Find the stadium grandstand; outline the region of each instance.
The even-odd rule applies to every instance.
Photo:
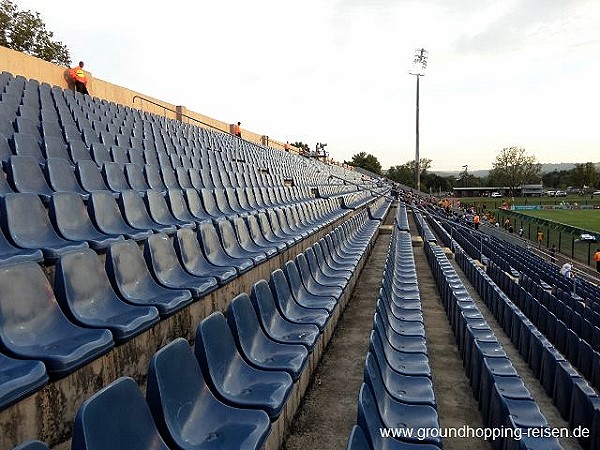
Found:
[[[283,150],[283,144],[248,131],[239,139],[228,124],[100,80],[93,80],[91,97],[68,89],[63,69],[11,50],[0,48],[0,148],[0,450],[21,449],[399,449],[600,449],[600,289],[591,277],[564,278],[556,265],[483,225],[479,231],[456,221],[432,197],[395,186],[367,172]]]

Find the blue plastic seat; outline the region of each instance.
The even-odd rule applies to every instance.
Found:
[[[224,251],[230,256],[240,259],[250,258],[254,264],[259,264],[266,260],[266,254],[260,250],[252,252],[243,248],[242,247],[235,233],[232,223],[226,219],[216,221],[216,224],[221,243],[222,243]]]
[[[262,230],[258,220],[257,215],[253,215],[245,218],[248,228],[251,237],[254,242],[263,247],[275,247],[278,252],[281,252],[288,248],[288,245],[283,241],[276,238],[272,235],[268,237],[264,234]]]
[[[273,340],[286,344],[302,344],[311,352],[319,337],[319,329],[316,325],[310,324],[303,324],[293,323],[285,319],[278,310],[271,290],[265,280],[261,280],[253,285],[251,292],[250,298],[265,333]]]
[[[0,411],[14,403],[36,391],[46,384],[48,380],[48,376],[44,364],[39,361],[20,360],[12,358],[0,353]]]
[[[169,450],[159,433],[149,408],[136,382],[132,378],[124,377],[118,379],[96,393],[82,404],[77,413],[73,427],[71,446],[72,450]]]
[[[332,275],[336,277],[342,277],[349,281],[354,271],[347,268],[338,265],[328,260],[327,259],[319,242],[318,242],[305,251],[306,252],[313,251],[316,259],[316,264],[320,269],[323,272],[327,275]],[[310,264],[310,258],[309,261]]]
[[[38,165],[43,165],[45,159],[40,146],[40,137],[29,133],[23,133],[15,132],[10,141],[14,154],[20,156],[33,158]]]
[[[0,268],[0,344],[7,355],[27,359],[34,359],[42,361],[51,377],[62,377],[103,354],[114,346],[111,333],[107,330],[81,328],[69,322],[59,308],[51,287],[41,267],[34,263],[24,263]]]
[[[405,353],[399,352],[392,347],[386,340],[382,341],[378,333],[372,331],[370,337],[369,350],[374,353],[377,358],[381,363],[385,361],[390,368],[396,372],[403,375],[418,376],[424,376],[431,377],[431,370],[427,355],[420,353]]]
[[[214,265],[224,267],[235,267],[239,274],[244,273],[251,269],[254,265],[253,261],[248,258],[239,258],[233,257],[225,253],[222,243],[212,222],[208,221],[204,221],[198,224],[198,231],[199,241],[207,260]]]
[[[219,209],[217,205],[213,194],[211,190],[207,189],[202,189],[198,192],[202,202],[203,210],[212,218],[217,219],[223,217],[228,217],[224,212]]]
[[[435,408],[429,405],[417,404],[408,404],[399,401],[390,396],[383,383],[381,378],[376,376],[366,378],[367,384],[372,391],[374,397],[378,408],[379,414],[386,427],[391,428],[434,429],[439,427],[439,421]],[[416,436],[411,439],[406,437],[406,441],[419,442],[427,442],[441,446],[441,438],[434,438],[419,440]]]
[[[188,209],[196,221],[212,220],[212,216],[206,211],[203,205],[197,190],[193,189],[184,189],[184,193]]]
[[[192,275],[185,270],[180,263],[170,237],[164,234],[157,234],[152,236],[148,239],[144,248],[144,257],[154,276],[163,286],[175,289],[186,289],[190,290],[196,300],[218,288],[218,282],[214,277],[203,275]]]
[[[173,215],[177,220],[188,223],[192,223],[202,221],[197,218],[193,216],[188,208],[184,195],[183,191],[178,189],[169,189],[166,194],[166,199],[168,200],[168,204]]]
[[[238,240],[241,247],[245,250],[252,253],[264,253],[267,258],[275,255],[278,253],[278,249],[264,240],[260,243],[253,240],[250,234],[246,221],[241,217],[233,218],[233,226]]]
[[[125,163],[124,166],[124,172],[128,183],[131,188],[139,192],[144,192],[150,188],[142,171],[141,166],[133,163]]]
[[[89,195],[78,183],[74,170],[67,160],[59,158],[48,158],[45,167],[45,172],[53,191],[58,192],[71,192],[79,194],[84,199],[88,199]]]
[[[110,235],[102,233],[96,229],[92,223],[83,200],[77,193],[71,192],[57,192],[52,195],[49,207],[49,216],[59,234],[64,238],[68,240],[77,242],[86,241],[90,247],[96,250],[101,250],[116,242],[124,240],[123,235]]]
[[[43,254],[41,250],[37,249],[21,249],[13,246],[6,238],[2,229],[0,227],[0,265],[16,263],[28,261],[37,262],[43,261]],[[0,217],[0,223],[4,221],[4,219]],[[0,210],[0,214],[4,214],[4,212]]]
[[[427,349],[424,337],[418,336],[414,336],[396,333],[391,327],[386,326],[379,314],[375,313],[374,320],[374,330],[379,333],[379,335],[382,340],[386,339],[394,349],[404,353],[420,353],[427,354]]]
[[[335,310],[337,303],[337,299],[331,295],[318,295],[310,293],[305,287],[303,283],[294,260],[292,260],[285,263],[284,268],[284,273],[289,285],[290,290],[295,300],[298,304],[307,308],[313,308],[326,309],[330,314]]]
[[[266,213],[262,212],[251,217],[256,217],[261,230],[266,239],[276,243],[280,242],[285,244],[288,248],[293,246],[298,240],[294,237],[285,234],[280,231],[280,228],[277,228],[271,224]]]
[[[146,164],[143,169],[147,182],[150,187],[150,189],[155,190],[161,192],[165,192],[167,189],[163,181],[158,167],[154,165],[150,165]]]
[[[119,193],[118,204],[125,220],[129,226],[136,229],[145,230],[151,230],[157,233],[174,234],[177,229],[174,225],[167,225],[159,224],[151,218],[147,210],[142,196],[137,192],[133,190],[126,190]]]
[[[12,156],[7,164],[7,172],[8,178],[17,192],[24,193],[32,193],[40,196],[45,203],[47,203],[53,191],[48,185],[39,164],[33,158],[26,156]]]
[[[232,299],[227,308],[227,320],[239,350],[248,363],[260,369],[286,371],[291,375],[294,381],[298,380],[308,360],[308,351],[303,345],[295,344],[284,344],[271,340],[263,331],[251,301],[247,294],[243,293]]]
[[[383,384],[390,396],[401,402],[409,404],[421,404],[436,407],[436,402],[431,379],[424,376],[412,376],[402,375],[393,371],[385,361],[379,361],[375,353],[368,352],[365,364],[364,373],[364,379],[367,384],[371,384],[375,382]]]
[[[110,329],[116,342],[121,343],[126,341],[148,329],[158,322],[159,316],[157,309],[151,306],[136,306],[125,303],[119,299],[112,288],[103,264],[96,253],[91,248],[62,256],[56,265],[54,288],[57,300],[63,311],[71,321],[85,327]]]
[[[399,439],[391,437],[383,437],[381,432],[386,426],[379,415],[377,403],[371,389],[367,384],[363,383],[359,392],[357,422],[358,426],[364,430],[368,440],[373,449],[388,450],[439,450],[439,446],[427,443],[414,443],[403,441]],[[401,425],[397,428],[405,429],[405,425]]]
[[[237,271],[235,267],[229,266],[217,266],[213,264],[205,257],[198,240],[198,236],[195,231],[188,229],[181,229],[177,231],[175,239],[175,247],[179,258],[186,271],[193,275],[200,276],[208,276],[215,277],[220,284],[224,284],[237,277]]]
[[[136,229],[128,225],[123,218],[116,201],[111,193],[102,191],[97,191],[91,193],[88,205],[88,212],[96,227],[105,234],[120,235],[139,241],[147,238],[153,234],[153,230],[141,229]]]
[[[325,309],[307,308],[298,304],[295,300],[290,290],[289,285],[282,270],[278,268],[270,274],[269,285],[273,293],[274,298],[279,310],[286,319],[294,323],[311,324],[317,325],[323,331],[329,319],[329,312]]]
[[[36,440],[29,440],[13,448],[12,450],[49,450],[49,447],[44,443],[40,441]]]
[[[192,295],[188,289],[169,289],[158,284],[151,275],[145,262],[143,254],[137,243],[131,240],[127,240],[110,246],[106,255],[106,272],[114,282],[115,289],[122,298],[131,304],[140,305],[147,305],[156,307],[162,317],[168,317],[191,303]]]
[[[231,449],[261,449],[268,436],[271,428],[269,417],[264,411],[236,408],[225,404],[218,400],[210,390],[206,383],[199,365],[189,344],[183,338],[178,338],[155,353],[149,365],[146,393],[147,400],[161,435],[172,449],[212,449],[216,448]]]
[[[196,330],[195,353],[203,372],[204,376],[212,391],[216,393],[219,398],[233,406],[264,410],[272,420],[276,419],[282,411],[291,392],[293,383],[292,379],[287,372],[259,370],[246,363],[237,351],[234,340],[225,318],[221,312],[215,312],[201,322]]]
[[[346,450],[371,450],[371,446],[364,432],[360,426],[354,425],[352,429],[349,437],[348,444]]]
[[[111,161],[103,163],[101,171],[107,185],[109,189],[115,192],[120,192],[131,189],[125,177],[122,165],[116,162],[109,162]]]
[[[338,285],[330,284],[321,284],[316,280],[311,271],[306,257],[304,253],[300,253],[296,255],[295,261],[303,283],[307,290],[313,294],[318,295],[322,295],[324,294],[333,296],[335,298],[340,298],[343,292],[343,287]]]
[[[178,228],[190,228],[195,229],[197,225],[195,221],[185,221],[176,219],[173,215],[166,202],[166,200],[162,193],[154,190],[146,191],[145,199],[148,210],[152,219],[162,225],[175,226]]]
[[[77,162],[75,171],[81,186],[86,192],[90,193],[98,191],[104,191],[111,192],[103,178],[100,170],[94,161],[90,160],[79,160]],[[111,195],[117,195],[115,192]]]
[[[312,275],[319,284],[326,285],[333,285],[346,286],[350,278],[332,270],[328,266],[320,264],[314,251],[313,247],[308,247],[304,252]]]
[[[52,225],[46,210],[38,196],[34,194],[7,194],[2,199],[2,225],[6,233],[15,245],[22,248],[32,250],[41,249],[46,259],[52,261],[66,253],[88,247],[86,242],[74,242],[65,240],[58,235]]]

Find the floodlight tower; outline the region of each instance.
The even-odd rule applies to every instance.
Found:
[[[415,183],[417,191],[420,191],[420,166],[419,143],[419,81],[420,77],[425,75],[425,71],[427,64],[428,52],[423,48],[417,48],[415,52],[413,63],[413,68],[408,74],[416,76],[416,135],[415,158]]]

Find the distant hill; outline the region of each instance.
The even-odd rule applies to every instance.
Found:
[[[551,172],[555,170],[559,171],[564,170],[569,170],[575,167],[575,163],[543,163],[541,169],[541,173],[543,174]],[[436,171],[432,171],[432,172],[442,177],[453,176],[457,178],[462,171]],[[489,170],[482,169],[478,170],[469,171],[469,175],[470,174],[477,177],[484,177],[489,174]],[[597,169],[600,170],[600,162],[595,163]]]

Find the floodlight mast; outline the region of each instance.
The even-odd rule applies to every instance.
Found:
[[[413,70],[408,73],[416,76],[416,132],[415,155],[415,184],[417,191],[420,191],[420,166],[419,143],[419,81],[420,77],[425,75],[424,72],[427,66],[428,51],[423,48],[417,48],[415,52],[413,63]]]

